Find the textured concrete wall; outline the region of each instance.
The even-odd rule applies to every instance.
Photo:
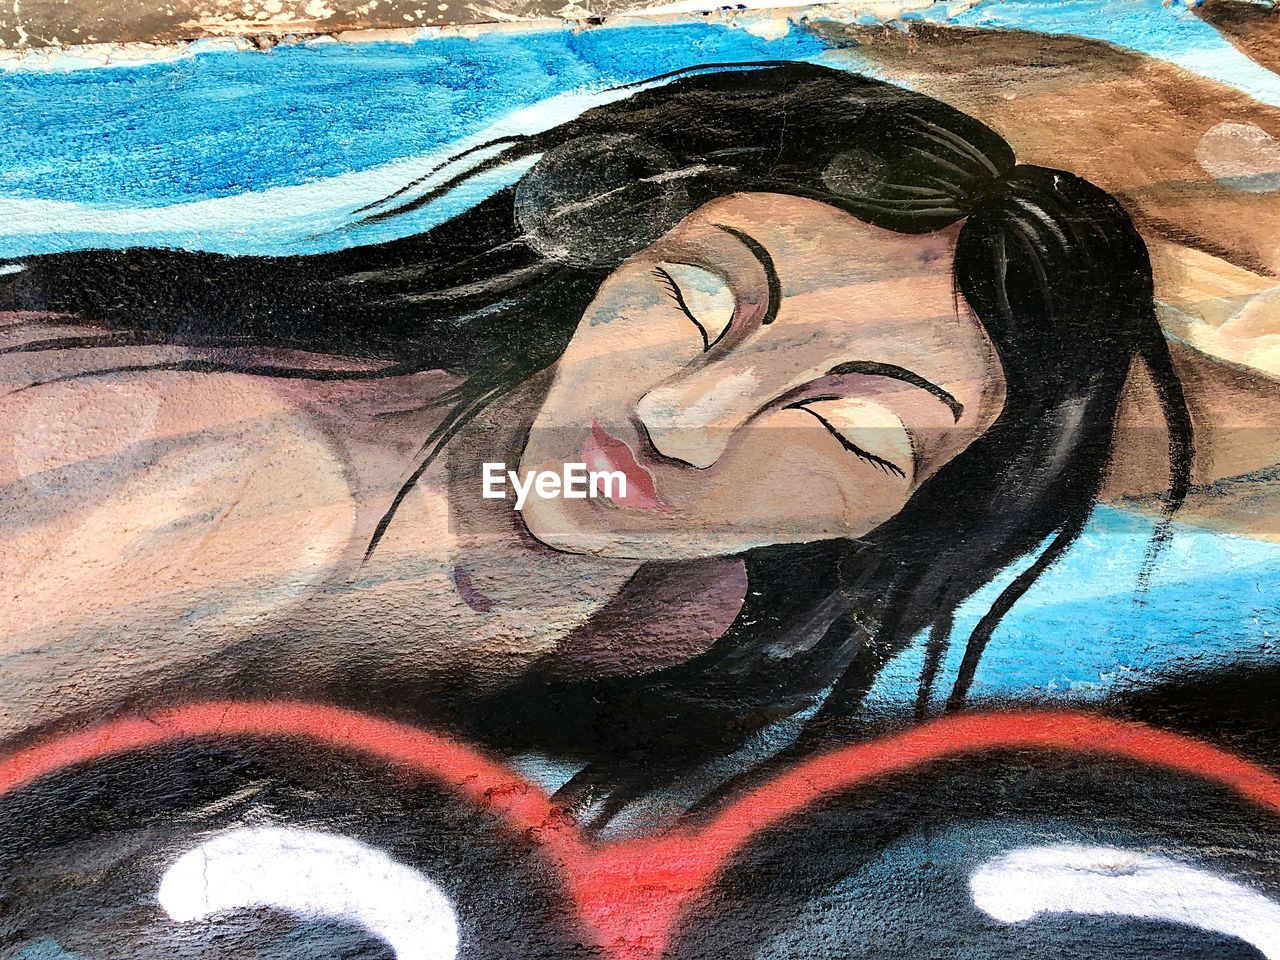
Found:
[[[712,0],[683,0],[670,4],[638,0],[145,0],[15,0],[0,6],[0,49],[31,50],[83,45],[166,44],[217,37],[242,38],[262,48],[290,38],[361,31],[403,31],[417,28],[568,20],[588,24],[607,18],[644,15],[730,16],[745,8],[775,7],[782,16],[806,17],[812,15],[847,22],[870,19],[891,20],[904,12],[935,5],[936,0],[862,0],[814,5],[793,2],[717,4]],[[1194,6],[1195,12],[1261,63],[1274,65],[1280,40],[1280,2],[1263,0],[1207,0]],[[950,15],[973,5],[966,0],[946,4]]]
[[[648,13],[659,15],[729,15],[747,5],[688,0],[668,5],[639,0],[356,0],[177,0],[138,2],[134,0],[17,0],[0,6],[0,48],[31,49],[86,44],[171,43],[213,37],[252,38],[257,46],[269,46],[284,38],[362,31],[401,31],[426,27],[570,20],[587,24],[603,18]],[[824,13],[846,21],[865,16],[888,20],[908,10],[931,6],[935,0],[856,0],[852,2],[821,5]],[[810,5],[784,1],[776,6],[794,11]],[[769,7],[775,4],[753,2],[750,7]]]

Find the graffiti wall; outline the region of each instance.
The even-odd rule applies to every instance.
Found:
[[[771,11],[286,42],[264,50],[160,47],[119,64],[59,53],[3,61],[0,217],[0,959],[449,960],[471,958],[1280,958],[1280,14],[1265,3],[981,2],[877,18],[845,10]]]

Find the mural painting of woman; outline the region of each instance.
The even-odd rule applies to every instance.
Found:
[[[700,68],[647,84],[544,133],[501,141],[361,212],[367,221],[419,210],[495,170],[522,170],[514,184],[422,235],[325,254],[271,259],[152,249],[60,253],[10,264],[1,306],[10,313],[4,429],[8,431],[5,622],[25,625],[6,641],[6,735],[25,735],[45,722],[52,688],[66,716],[117,705],[223,695],[325,699],[453,728],[503,748],[560,751],[593,759],[565,796],[609,794],[641,762],[646,780],[733,750],[772,721],[816,709],[810,728],[845,735],[880,667],[922,630],[931,637],[920,694],[925,702],[949,642],[966,645],[949,703],[959,707],[999,618],[1078,536],[1096,503],[1116,490],[1160,494],[1166,516],[1210,470],[1192,451],[1214,443],[1213,423],[1188,414],[1224,401],[1186,371],[1215,365],[1213,358],[1171,355],[1157,319],[1149,249],[1120,201],[1068,169],[1024,164],[992,129],[935,99],[878,81],[805,63]],[[579,462],[626,475],[627,495],[578,499],[531,495],[522,512],[481,496],[484,464],[552,473]],[[1014,564],[1023,564],[971,634],[951,636],[955,608]],[[629,799],[622,788],[597,814],[604,823]]]

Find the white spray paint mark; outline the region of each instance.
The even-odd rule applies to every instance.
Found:
[[[347,837],[303,829],[279,828],[243,828],[220,835],[185,853],[165,871],[158,893],[159,902],[174,921],[185,922],[201,920],[220,913],[266,906],[301,917],[335,919],[357,924],[392,947],[398,960],[454,960],[459,936],[455,911],[444,893],[417,870],[393,860],[382,852]]]
[[[971,874],[969,883],[974,905],[1002,923],[1022,923],[1042,914],[1062,913],[1117,916],[1174,923],[1238,938],[1259,950],[1269,960],[1280,958],[1280,906],[1260,892],[1206,870],[1143,852],[1112,847],[1059,844],[1016,849],[985,862]]]

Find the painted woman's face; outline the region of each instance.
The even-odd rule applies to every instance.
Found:
[[[953,288],[955,229],[914,237],[876,228],[821,202],[774,194],[739,194],[704,205],[653,245],[626,261],[603,284],[554,372],[554,381],[530,432],[519,470],[564,472],[565,464],[584,464],[587,473],[624,475],[625,483],[600,480],[587,498],[528,495],[523,517],[533,535],[557,549],[636,558],[675,558],[730,554],[758,546],[864,535],[900,511],[921,483],[962,452],[993,423],[1003,406],[1004,381],[998,357],[984,329]]]

